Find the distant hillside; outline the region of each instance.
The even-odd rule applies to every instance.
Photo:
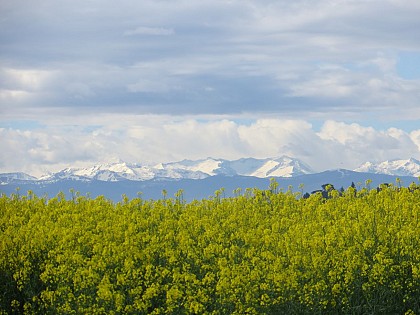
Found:
[[[201,199],[214,195],[214,191],[224,188],[224,196],[233,196],[233,190],[251,188],[268,189],[270,182],[270,178],[261,178],[250,176],[234,176],[216,175],[200,179],[192,179],[168,180],[156,179],[141,181],[126,180],[114,181],[105,181],[94,179],[79,180],[67,179],[52,181],[38,181],[16,180],[0,185],[0,192],[8,194],[14,193],[20,187],[19,194],[26,194],[29,189],[38,195],[46,194],[49,198],[57,195],[60,191],[71,197],[70,189],[78,192],[82,195],[90,194],[91,198],[101,195],[118,202],[123,194],[131,198],[138,196],[139,192],[144,199],[155,199],[162,198],[162,191],[166,190],[169,198],[173,196],[178,191],[182,189],[186,200]],[[287,190],[289,186],[293,186],[293,191],[300,191],[299,185],[303,185],[302,191],[309,193],[320,188],[325,183],[334,185],[337,190],[342,187],[346,188],[354,182],[356,186],[364,186],[367,180],[372,180],[371,187],[375,187],[383,183],[396,183],[396,179],[400,178],[402,185],[407,186],[413,182],[417,182],[416,178],[408,176],[399,177],[392,175],[388,175],[356,172],[347,170],[334,170],[314,174],[310,174],[293,177],[274,177],[279,185],[279,189]]]

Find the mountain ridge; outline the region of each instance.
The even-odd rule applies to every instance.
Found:
[[[250,176],[235,176],[215,175],[199,179],[163,179],[159,178],[142,181],[123,180],[119,181],[103,181],[92,179],[88,180],[64,179],[57,181],[31,181],[17,180],[0,185],[0,194],[10,195],[14,194],[25,195],[30,191],[39,196],[54,197],[61,192],[68,198],[74,198],[75,194],[94,198],[98,196],[103,196],[116,202],[120,202],[123,196],[130,198],[140,197],[144,199],[158,199],[163,198],[162,191],[169,197],[177,195],[179,191],[183,191],[183,198],[187,201],[197,200],[214,197],[216,192],[223,188],[223,197],[234,197],[240,190],[242,194],[249,189],[257,188],[262,190],[269,189],[271,178],[262,178]],[[324,184],[332,184],[336,189],[347,188],[354,183],[358,189],[365,186],[369,180],[369,187],[374,188],[385,183],[397,185],[408,186],[413,182],[417,182],[416,178],[411,176],[400,176],[357,172],[341,169],[290,177],[275,177],[278,184],[278,189],[285,191],[290,190],[294,192],[309,193],[321,189]]]
[[[382,174],[402,176],[407,176],[420,177],[420,161],[414,158],[410,158],[406,160],[400,159],[387,160],[379,163],[367,162],[355,169],[355,171],[365,172],[369,173]]]
[[[0,174],[0,184],[4,185],[14,181],[23,181],[50,182],[66,180],[118,182],[127,180],[132,181],[165,180],[174,180],[191,179],[196,180],[218,175],[229,176],[247,176],[261,178],[281,177],[285,178],[318,173],[301,160],[283,155],[279,157],[262,159],[252,158],[243,158],[232,160],[210,158],[195,160],[184,160],[176,162],[162,163],[150,166],[133,163],[120,162],[104,164],[100,164],[85,168],[66,168],[57,172],[37,178],[22,172]],[[367,162],[352,171],[357,172],[401,176],[420,177],[420,163],[416,158],[389,160],[377,163]]]
[[[209,158],[197,160],[184,160],[176,162],[162,163],[150,166],[133,163],[120,162],[107,164],[100,164],[85,168],[66,168],[60,171],[36,178],[27,174],[27,180],[50,181],[57,181],[65,179],[81,180],[118,181],[124,180],[141,181],[156,179],[202,179],[211,176],[221,175],[230,176],[250,176],[262,178],[271,177],[291,177],[305,174],[309,174],[314,172],[309,166],[299,159],[291,158],[287,156],[283,156],[276,158],[257,159],[255,158],[244,158],[233,160]]]

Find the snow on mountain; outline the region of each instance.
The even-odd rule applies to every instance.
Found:
[[[161,170],[158,174],[162,177],[167,177],[176,178],[180,175],[186,176],[186,178],[195,179],[207,178],[205,177],[217,175],[217,171],[222,163],[223,160],[218,160],[211,158],[206,159],[193,161],[191,160],[185,160],[181,161],[162,164],[158,164],[155,168]]]
[[[93,179],[103,181],[139,180],[147,180],[155,177],[154,172],[148,167],[135,164],[129,164],[122,162],[123,163],[104,164],[98,165],[88,168],[67,168],[59,172],[47,175],[40,178],[40,180],[46,180],[50,181],[66,179],[81,180],[89,180]]]
[[[145,180],[154,178],[154,173],[150,167],[145,166],[141,166],[137,164],[128,164],[124,162],[119,163],[107,164],[97,165],[87,169],[79,169],[74,172],[75,175],[103,181],[108,181],[131,180]]]
[[[34,177],[22,172],[15,172],[13,173],[4,173],[0,174],[0,185],[2,185],[6,184],[11,181],[32,181],[38,179]]]
[[[69,180],[88,180],[88,178],[83,176],[77,175],[74,173],[79,169],[73,168],[67,168],[57,172],[44,175],[38,178],[39,181],[48,181]]]
[[[293,177],[314,173],[310,167],[298,159],[283,156],[275,158],[258,159],[254,158],[244,158],[236,160],[229,160],[209,158],[198,160],[185,160],[177,162],[163,163],[152,166],[148,166],[132,163],[126,163],[122,162],[96,165],[88,168],[66,168],[61,171],[38,178],[33,177],[24,173],[12,173],[0,174],[0,182],[4,184],[13,181],[32,180],[45,181],[73,180],[84,181],[97,180],[105,182],[113,182],[129,180],[134,181],[144,181],[154,179],[170,179],[174,180],[189,179],[204,179],[215,175],[236,176],[249,176],[261,178],[278,177]],[[420,161],[412,158],[407,160],[394,160],[382,162],[377,164],[369,162],[362,165],[353,171],[359,172],[382,174],[398,176],[420,176]]]
[[[242,159],[230,162],[230,167],[239,175],[261,177],[259,178],[272,177],[292,177],[300,175],[309,174],[313,173],[313,170],[307,165],[301,161],[297,159],[292,158],[285,156],[274,159],[256,159],[250,158],[246,159]]]
[[[121,162],[117,163],[96,165],[88,168],[67,168],[61,171],[41,177],[39,180],[47,181],[70,180],[82,180],[119,181],[126,180],[143,181],[153,179],[202,179],[212,176],[218,175],[233,176],[237,175],[246,176],[252,176],[261,178],[272,177],[291,177],[299,175],[313,173],[309,167],[299,160],[284,156],[272,159],[265,159],[245,158],[232,161],[221,159],[210,158],[199,160],[185,160],[177,162],[165,163],[161,163],[154,166],[144,166],[137,164],[132,164]]]
[[[250,176],[263,166],[269,159],[264,159],[246,158],[242,158],[237,160],[231,161],[229,162],[229,166],[233,173],[240,175],[246,176]]]
[[[143,181],[158,178],[181,179],[200,179],[210,176],[198,170],[196,171],[175,163],[159,164],[154,167],[148,166],[142,166],[138,164],[131,164],[123,162],[118,163],[96,165],[89,168],[67,168],[59,172],[40,177],[39,180],[50,181],[65,180],[88,180],[111,181],[120,181],[124,180]]]
[[[308,166],[298,159],[295,159],[285,156],[277,158],[258,159],[252,158],[244,158],[237,160],[229,161],[229,160],[209,158],[197,161],[185,160],[179,162],[163,164],[158,165],[161,169],[170,170],[186,170],[197,173],[197,172],[209,176],[220,175],[233,176],[237,175],[246,176],[251,176],[263,178],[270,177],[289,177],[306,174],[313,173],[309,166]]]
[[[366,163],[354,171],[341,169],[315,173],[304,162],[285,156],[265,159],[245,158],[232,161],[220,159],[209,158],[195,161],[187,160],[150,166],[125,163],[102,164],[87,168],[68,168],[56,173],[37,178],[31,176],[24,173],[10,173],[0,174],[0,193],[12,194],[19,188],[21,193],[30,190],[39,195],[45,195],[53,196],[62,191],[67,192],[73,189],[84,194],[90,193],[94,196],[104,195],[114,200],[119,201],[123,193],[134,198],[140,191],[144,198],[160,198],[163,190],[167,191],[169,195],[173,195],[180,189],[186,190],[189,200],[205,198],[212,195],[219,187],[224,187],[228,195],[238,188],[258,187],[262,189],[267,189],[270,177],[283,177],[280,182],[284,190],[290,186],[296,189],[303,183],[306,193],[321,188],[323,184],[329,183],[337,187],[347,187],[352,183],[363,183],[368,179],[374,181],[370,184],[374,187],[382,183],[393,183],[399,177],[403,185],[408,185],[416,179],[412,176],[420,176],[420,162],[414,159],[385,161],[377,164],[371,163]]]
[[[15,172],[13,173],[4,173],[0,174],[1,178],[7,179],[24,180],[36,180],[36,177],[34,177],[25,173],[21,172]]]
[[[392,175],[399,176],[407,176],[420,177],[420,161],[412,158],[404,160],[402,159],[389,160],[383,162],[377,163],[368,162],[362,165],[353,171],[360,172],[364,172],[371,173]]]

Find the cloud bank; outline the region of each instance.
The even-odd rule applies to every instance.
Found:
[[[150,164],[188,159],[199,159],[209,157],[232,159],[244,157],[256,157],[260,158],[287,155],[300,158],[318,171],[337,168],[346,168],[353,169],[367,161],[381,161],[387,159],[411,157],[420,158],[420,129],[408,133],[400,129],[392,128],[385,130],[380,130],[355,124],[350,124],[334,121],[326,121],[318,131],[311,124],[303,120],[260,119],[248,124],[238,123],[231,120],[199,121],[192,119],[175,121],[170,119],[164,120],[160,117],[127,117],[115,115],[111,118],[119,122],[102,126],[92,126],[84,128],[69,126],[64,128],[58,126],[24,131],[4,128],[0,129],[0,137],[3,141],[0,156],[0,171],[21,170],[38,176],[49,171],[56,171],[69,166],[90,166],[94,164],[120,160]]]
[[[34,108],[63,108],[76,110],[109,112],[118,111],[140,114],[219,114],[239,115],[244,113],[314,113],[328,119],[338,114],[349,115],[361,120],[368,114],[385,119],[392,117],[397,109],[401,119],[419,119],[420,76],[407,71],[407,65],[420,55],[420,7],[417,1],[337,1],[210,1],[190,2],[182,0],[170,1],[122,1],[117,4],[112,1],[67,1],[37,0],[29,7],[21,1],[2,2],[0,10],[1,114],[17,117]]]
[[[368,160],[419,157],[420,85],[420,4],[417,0],[380,0],[365,1],[343,0],[296,1],[216,0],[132,1],[33,0],[30,6],[22,0],[0,2],[0,165],[1,171],[22,170],[37,174],[67,166],[89,164],[120,158],[129,162],[156,162],[208,157],[235,158],[248,156],[265,157],[286,154],[300,158],[319,170],[341,167],[353,168]]]

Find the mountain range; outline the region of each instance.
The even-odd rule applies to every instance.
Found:
[[[396,178],[400,178],[402,183],[408,185],[420,176],[420,162],[413,158],[405,160],[394,160],[377,163],[368,162],[352,171],[343,169],[333,170],[317,173],[301,160],[285,156],[275,158],[258,159],[254,158],[244,158],[236,160],[230,160],[209,158],[200,160],[185,160],[177,162],[163,163],[152,166],[121,162],[117,163],[96,165],[89,168],[69,168],[37,178],[21,172],[0,174],[0,193],[12,194],[18,187],[23,194],[30,189],[39,195],[45,194],[53,196],[62,191],[68,194],[69,189],[73,189],[83,194],[89,193],[92,197],[102,195],[115,200],[120,200],[123,193],[132,198],[140,191],[145,198],[161,198],[163,189],[172,194],[181,189],[187,194],[187,199],[205,198],[212,195],[215,191],[223,187],[228,196],[232,195],[233,191],[238,188],[246,189],[254,187],[264,189],[268,188],[270,178],[277,178],[280,188],[285,189],[292,185],[296,191],[302,184],[306,193],[320,188],[321,184],[330,183],[337,187],[347,187],[352,183],[363,183],[367,180],[372,180],[372,186],[387,182],[395,182]]]
[[[406,160],[395,160],[385,161],[380,163],[376,163],[368,162],[355,169],[355,171],[362,172],[381,174],[393,175],[400,176],[409,176],[420,177],[420,162],[413,158]]]
[[[127,180],[138,181],[142,181],[154,179],[171,179],[175,180],[186,179],[203,179],[208,177],[217,175],[234,176],[250,176],[262,178],[271,177],[292,177],[301,175],[314,173],[312,169],[300,160],[284,156],[277,158],[258,159],[252,158],[245,158],[231,161],[223,159],[218,159],[210,158],[199,160],[185,160],[177,162],[167,163],[162,163],[152,166],[141,165],[136,163],[131,164],[123,162],[118,163],[97,165],[89,168],[67,168],[59,172],[42,176],[37,180],[48,181],[54,181],[66,179],[83,180],[116,181]],[[23,178],[25,176],[20,173],[19,177]],[[28,174],[28,179],[32,178]]]

